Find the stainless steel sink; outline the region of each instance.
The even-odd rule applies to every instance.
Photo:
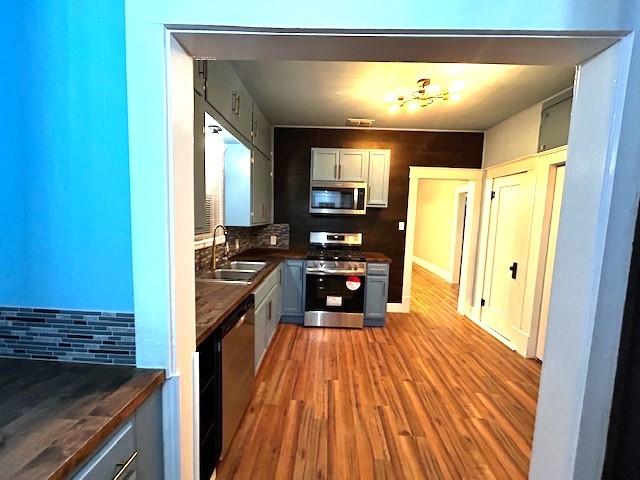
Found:
[[[218,269],[200,274],[197,281],[216,282],[234,283],[245,284],[249,284],[251,281],[257,274],[257,270],[250,270],[230,269],[224,268],[226,269]]]
[[[259,271],[266,267],[267,263],[260,261],[232,261],[227,264],[223,265],[225,269],[239,270],[244,270]]]

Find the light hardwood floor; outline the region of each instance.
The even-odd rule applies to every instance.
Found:
[[[521,358],[471,322],[455,313],[457,290],[420,267],[414,267],[411,314],[390,314],[386,328],[357,330],[307,329],[290,325],[281,325],[259,373],[255,395],[227,456],[218,468],[218,479],[447,479],[526,479],[529,461],[540,370],[539,362]]]

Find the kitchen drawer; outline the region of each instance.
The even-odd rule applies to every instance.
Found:
[[[385,276],[389,274],[389,264],[385,263],[367,263],[367,275],[376,275]]]
[[[278,266],[272,273],[268,275],[266,279],[262,281],[258,287],[254,291],[255,305],[257,309],[262,303],[273,288],[275,286],[281,283],[281,265]]]
[[[73,476],[73,480],[101,480],[118,478],[120,480],[135,478],[136,460],[137,455],[135,437],[135,427],[133,421],[128,421],[125,425],[112,436],[95,456]]]

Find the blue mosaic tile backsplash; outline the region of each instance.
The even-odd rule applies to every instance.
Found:
[[[90,363],[136,365],[134,316],[132,313],[122,313],[31,308],[0,307],[0,357],[26,358]]]

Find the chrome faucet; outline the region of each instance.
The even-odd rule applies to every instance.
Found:
[[[224,244],[223,257],[222,257],[225,262],[228,260],[228,255],[229,249],[227,237],[227,229],[222,225],[216,225],[213,231],[212,259],[211,268],[212,266],[212,271],[216,271],[216,250],[215,252],[216,244],[216,234],[218,229],[222,227],[224,238]]]

